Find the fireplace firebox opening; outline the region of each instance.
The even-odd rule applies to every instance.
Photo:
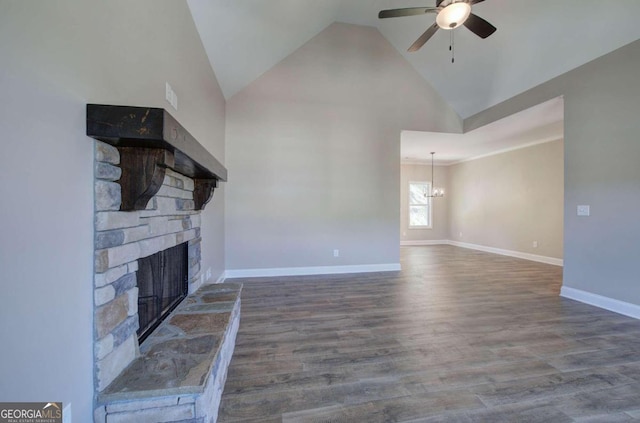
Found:
[[[143,342],[153,331],[187,295],[188,291],[188,244],[186,242],[138,260],[137,282],[138,286],[138,304],[139,326],[137,333],[139,345]]]

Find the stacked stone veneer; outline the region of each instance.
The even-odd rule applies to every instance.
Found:
[[[241,284],[226,283],[205,285],[180,304],[174,311],[150,336],[141,347],[141,355],[97,397],[98,403],[94,415],[94,423],[216,423],[228,367],[233,353],[240,317],[240,304]]]
[[[195,291],[201,286],[200,258],[200,211],[194,211],[193,193],[194,183],[190,178],[167,169],[162,188],[150,201],[145,211],[118,212],[121,202],[121,189],[117,181],[121,175],[119,152],[115,147],[95,140],[95,273],[94,277],[95,367],[96,392],[101,392],[140,354],[136,332],[138,328],[138,290],[136,280],[137,260],[188,241],[189,294]]]

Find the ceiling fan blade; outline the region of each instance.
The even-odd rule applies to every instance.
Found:
[[[485,0],[464,0],[462,1],[466,1],[468,4],[473,5],[477,3],[483,2]],[[436,7],[439,7],[444,1],[445,0],[436,0]]]
[[[492,25],[488,22],[482,18],[472,13],[471,13],[467,19],[464,23],[464,26],[483,39],[486,38],[495,32],[498,29]]]
[[[438,24],[435,23],[427,29],[408,49],[409,52],[414,52],[420,49],[435,33],[439,28]]]
[[[430,13],[436,13],[440,10],[436,7],[414,7],[410,8],[393,9],[385,10],[380,11],[378,16],[380,19],[398,17],[420,15]]]

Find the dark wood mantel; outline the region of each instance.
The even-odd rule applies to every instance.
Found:
[[[119,182],[122,189],[122,211],[143,210],[149,201],[161,187],[167,167],[194,179],[194,202],[196,210],[201,210],[211,198],[219,181],[227,181],[227,169],[212,155],[183,127],[165,109],[157,108],[87,104],[87,135],[112,145],[119,150],[121,157],[122,176]]]

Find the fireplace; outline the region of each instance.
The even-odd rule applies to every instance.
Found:
[[[163,109],[89,104],[87,108],[87,134],[95,139],[94,182],[95,186],[94,307],[95,408],[94,420],[101,423],[143,421],[215,422],[239,324],[241,284],[202,286],[212,273],[201,269],[201,211],[212,198],[214,189],[227,177],[227,170]]]
[[[95,139],[94,181],[95,185],[94,315],[95,329],[94,348],[96,393],[100,393],[140,355],[141,344],[186,295],[193,293],[206,281],[201,266],[201,211],[212,198],[215,188],[227,178],[227,169],[164,109],[153,108],[88,104],[87,109],[87,135]]]
[[[151,333],[186,296],[188,292],[188,246],[186,242],[176,246],[138,260],[137,284],[138,288],[138,312],[139,328],[137,332],[138,342],[142,343]]]

